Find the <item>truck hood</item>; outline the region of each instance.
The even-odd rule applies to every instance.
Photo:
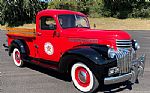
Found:
[[[78,28],[75,28],[71,29],[65,29],[65,31],[63,31],[64,36],[66,36],[72,38],[82,38],[87,39],[85,38],[92,39],[114,39],[117,40],[115,39],[122,40],[127,40],[131,39],[131,37],[127,32],[120,30],[102,30],[88,29],[82,29],[84,28],[80,29]]]

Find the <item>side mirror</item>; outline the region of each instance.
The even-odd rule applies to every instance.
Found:
[[[94,29],[96,29],[96,24],[94,22]]]

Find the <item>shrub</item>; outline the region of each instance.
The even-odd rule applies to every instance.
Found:
[[[2,19],[2,11],[3,7],[2,0],[0,0],[0,24],[3,24]]]
[[[100,16],[107,17],[114,17],[122,19],[130,17],[139,18],[137,17],[146,18],[150,17],[150,3],[146,3],[145,0],[77,0],[79,1],[74,0],[70,1],[71,0],[54,0],[51,2],[47,4],[45,3],[40,3],[39,0],[0,0],[0,24],[5,24],[7,23],[9,25],[22,25],[20,24],[35,22],[35,16],[38,11],[48,8],[49,9],[65,9],[82,12],[83,13],[88,15],[91,17],[102,17]]]
[[[103,7],[103,0],[98,0],[92,1],[94,0],[89,0],[75,1],[76,0],[69,2],[71,1],[63,1],[57,0],[50,2],[48,5],[48,9],[65,9],[69,10],[78,11],[88,15],[91,17],[99,17],[103,15],[101,15],[102,11],[101,11]]]
[[[129,17],[138,18],[138,17],[143,18],[149,18],[150,16],[150,3],[144,3],[146,2],[135,5],[135,7],[133,9],[132,13],[129,14]]]
[[[110,17],[115,17],[123,19],[121,18],[127,18],[129,13],[132,11],[132,5],[134,2],[133,1],[135,0],[104,0],[104,9],[110,12],[112,14],[108,14],[112,16]]]
[[[65,9],[77,11],[78,10],[77,7],[78,9],[77,2],[75,1],[70,2],[68,1],[64,1],[57,0],[50,2],[48,5],[48,9]]]
[[[6,22],[9,26],[13,26],[22,25],[22,24],[30,22],[30,23],[34,21],[36,13],[42,9],[42,7],[38,0],[1,0],[2,7],[0,13],[1,11],[1,15],[0,15],[2,19],[0,23],[2,24],[6,24]]]
[[[89,7],[89,13],[88,13],[90,17],[101,17],[103,13],[103,10],[102,12],[104,5],[102,0],[99,0],[95,1],[91,0],[87,3],[87,7]]]

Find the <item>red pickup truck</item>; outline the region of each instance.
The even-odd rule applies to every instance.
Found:
[[[104,85],[113,84],[126,81],[131,81],[133,84],[138,78],[138,76],[142,75],[144,71],[144,67],[145,57],[143,54],[140,58],[136,58],[136,52],[140,47],[137,41],[135,40],[126,32],[118,30],[102,30],[90,29],[89,20],[88,22],[87,16],[81,13],[67,10],[43,10],[38,13],[36,17],[36,29],[14,28],[7,28],[8,32],[7,34],[8,40],[8,45],[9,55],[13,54],[12,55],[15,65],[19,67],[23,67],[26,62],[33,63],[40,65],[44,67],[54,69],[60,72],[65,73],[71,76],[73,82],[75,87],[79,90],[83,92],[93,92],[100,86]]]

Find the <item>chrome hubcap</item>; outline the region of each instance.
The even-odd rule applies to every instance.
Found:
[[[78,75],[78,77],[82,83],[86,83],[86,73],[82,71],[80,71]]]
[[[18,54],[16,54],[16,59],[19,60],[20,59]]]

